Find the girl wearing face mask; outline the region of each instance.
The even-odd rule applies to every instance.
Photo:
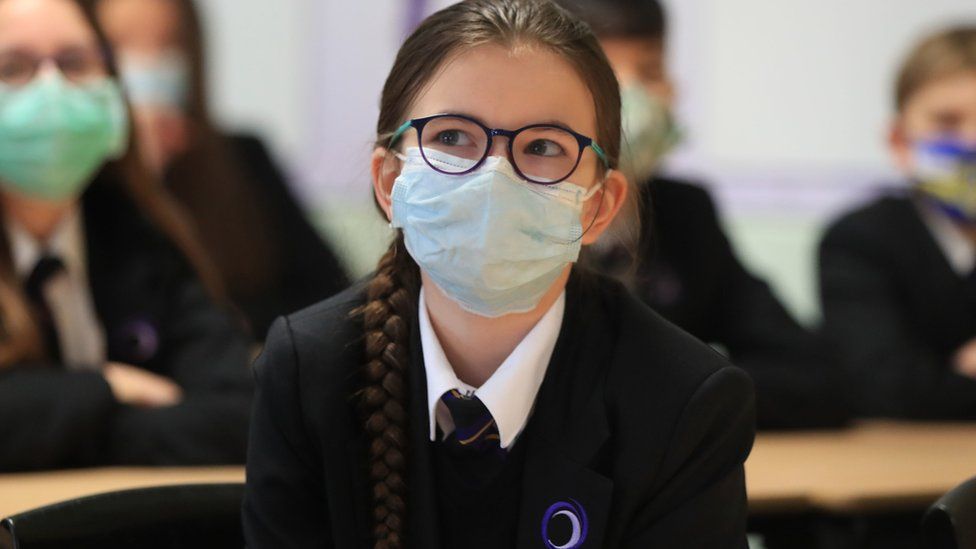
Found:
[[[248,408],[247,342],[211,300],[196,274],[206,282],[212,296],[220,290],[180,211],[148,179],[132,151],[128,111],[104,40],[90,13],[74,0],[0,0],[0,341],[0,470],[59,468],[116,463],[155,464],[231,462],[242,460]]]
[[[895,161],[909,183],[908,191],[887,196],[843,216],[830,227],[820,245],[820,276],[825,331],[842,352],[856,389],[862,415],[916,418],[976,419],[976,163],[976,26],[952,28],[926,38],[909,54],[899,73],[895,90],[896,115],[888,143]]]
[[[192,218],[205,249],[216,265],[231,300],[241,310],[255,336],[263,339],[273,319],[330,296],[348,287],[348,278],[334,253],[313,227],[291,193],[285,177],[258,138],[246,135],[226,135],[213,125],[207,98],[203,29],[193,0],[82,0],[94,8],[118,54],[123,83],[134,108],[136,127],[142,142],[141,152]]]
[[[376,200],[397,234],[371,278],[334,298],[276,321],[255,366],[258,388],[250,440],[243,528],[250,547],[520,547],[746,547],[743,465],[753,438],[752,394],[749,379],[708,348],[654,314],[616,283],[575,267],[581,249],[595,241],[611,222],[627,196],[627,179],[616,169],[620,135],[619,92],[612,70],[588,27],[548,0],[468,0],[431,15],[403,44],[384,87],[371,172]]]

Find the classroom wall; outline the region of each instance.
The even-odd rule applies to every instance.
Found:
[[[815,280],[815,247],[822,225],[838,212],[872,195],[879,183],[894,180],[883,145],[890,108],[890,87],[897,62],[917,36],[937,26],[960,21],[976,22],[976,5],[970,0],[736,0],[663,0],[672,18],[671,59],[680,94],[679,115],[686,129],[686,141],[667,167],[673,172],[695,176],[713,188],[734,242],[746,263],[769,279],[790,308],[805,322],[818,320]],[[200,0],[211,32],[212,92],[216,113],[225,125],[260,130],[294,175],[297,191],[306,199],[312,213],[359,274],[368,270],[385,245],[389,231],[370,205],[368,167],[380,89],[400,41],[418,15],[448,4],[449,0],[363,0],[353,1],[289,0]]]
[[[976,4],[969,0],[803,0],[786,2],[779,0],[664,0],[673,18],[674,67],[684,97],[682,114],[692,130],[694,154],[723,163],[790,165],[842,165],[880,169],[888,165],[882,143],[891,105],[890,90],[898,61],[920,34],[963,19],[976,24]]]

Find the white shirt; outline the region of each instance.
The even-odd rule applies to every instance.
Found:
[[[436,437],[436,426],[440,427],[445,437],[454,431],[454,425],[447,407],[440,399],[449,390],[456,389],[463,393],[476,395],[490,412],[499,430],[501,448],[508,448],[513,444],[526,425],[545,374],[559,334],[565,310],[565,291],[492,375],[481,387],[474,388],[458,379],[446,356],[429,319],[423,288],[419,300],[419,325],[427,382],[427,393],[430,423],[430,440],[434,441]]]
[[[973,244],[962,232],[951,219],[928,204],[916,203],[924,223],[927,227],[955,273],[962,277],[967,277],[976,266],[976,248]]]
[[[87,277],[87,266],[83,224],[80,210],[75,209],[63,220],[45,244],[40,243],[22,227],[8,218],[5,228],[10,244],[14,269],[20,279],[26,281],[42,256],[47,253],[61,260],[65,269],[51,277],[46,283],[42,291],[56,327],[63,362],[67,367],[77,369],[100,369],[106,360],[105,338],[100,322],[96,314]]]

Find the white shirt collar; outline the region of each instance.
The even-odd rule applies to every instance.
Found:
[[[437,425],[447,435],[454,431],[454,426],[446,407],[440,400],[442,395],[453,388],[467,394],[474,393],[487,408],[498,426],[501,448],[509,448],[525,427],[547,369],[560,331],[565,309],[565,291],[485,383],[479,388],[471,387],[458,379],[446,356],[429,319],[423,289],[421,289],[419,301],[419,327],[426,374],[428,406],[430,422],[430,441],[435,440]]]
[[[976,248],[973,244],[960,230],[953,221],[930,205],[923,202],[917,202],[917,206],[920,212],[922,220],[927,227],[952,268],[957,274],[964,277],[969,275],[976,266]]]
[[[62,220],[46,243],[38,242],[27,230],[11,219],[6,219],[5,227],[10,245],[13,264],[16,272],[20,278],[25,279],[30,275],[41,256],[45,253],[58,257],[71,277],[79,277],[83,280],[87,280],[84,233],[82,215],[80,208],[75,208]]]

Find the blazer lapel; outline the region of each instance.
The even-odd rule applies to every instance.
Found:
[[[604,365],[612,359],[610,355],[614,347],[603,309],[578,275],[574,272],[567,287],[567,306],[562,329],[531,418],[523,436],[527,445],[522,484],[522,498],[517,547],[565,547],[569,549],[585,549],[602,547],[613,490],[613,481],[591,468],[611,434],[602,397]]]
[[[956,272],[918,210],[922,206],[913,201],[905,201],[906,213],[906,221],[903,226],[907,237],[915,240],[914,244],[905,245],[906,249],[916,250],[919,255],[912,258],[912,264],[917,266],[916,276],[925,282],[915,286],[926,290],[915,293],[919,309],[933,311],[933,316],[928,319],[918,319],[926,325],[935,339],[944,341],[945,346],[954,348],[958,341],[967,339],[976,323],[976,312],[967,291],[967,286],[970,282]]]
[[[429,413],[427,402],[426,378],[418,322],[418,318],[415,314],[412,320],[411,355],[409,377],[410,394],[411,398],[409,414],[410,419],[409,474],[407,481],[409,493],[408,522],[408,535],[411,547],[434,548],[440,547],[437,513],[437,503],[429,437]]]
[[[529,444],[523,471],[522,498],[517,547],[565,547],[569,549],[602,548],[614,483],[608,478],[590,469],[586,464],[589,460],[579,460],[578,457],[597,452],[610,433],[605,425],[581,426],[576,435],[557,443],[540,435],[525,441]]]

